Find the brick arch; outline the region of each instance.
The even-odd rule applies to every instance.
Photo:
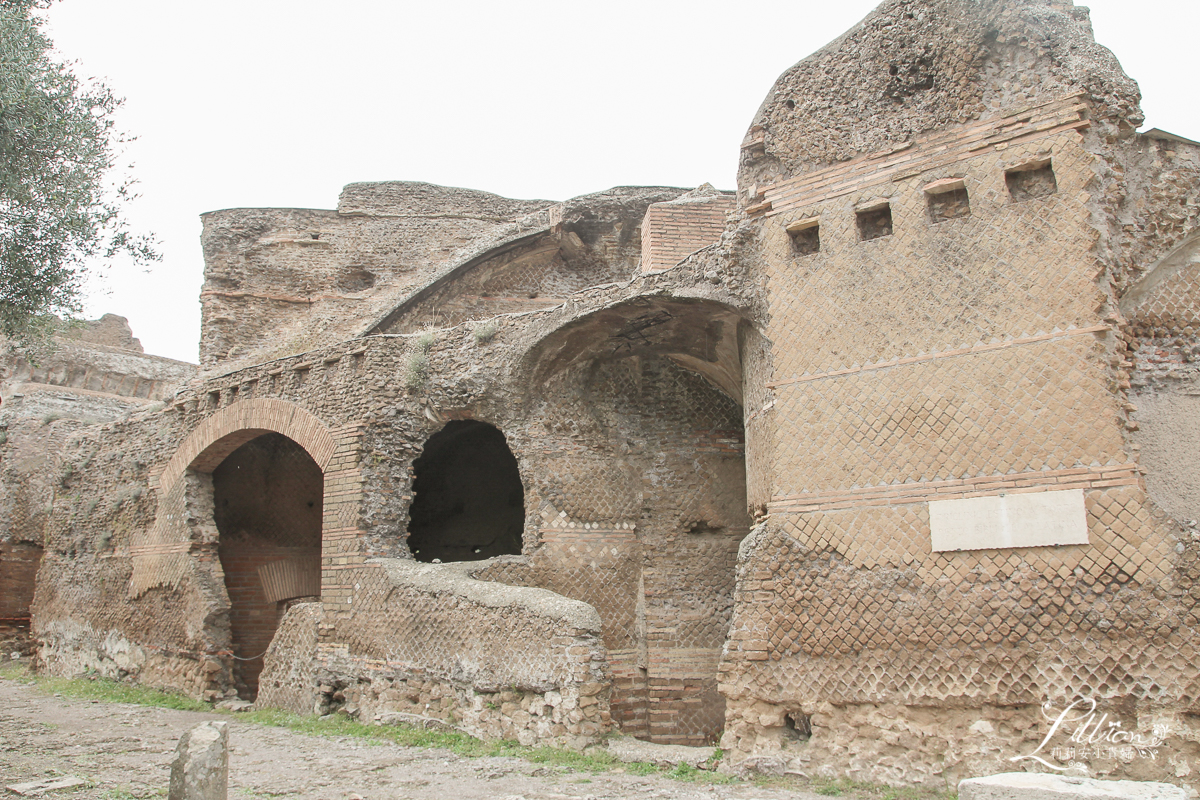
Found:
[[[334,451],[335,443],[332,433],[321,420],[300,406],[278,399],[252,399],[238,402],[213,414],[201,422],[176,450],[159,477],[158,486],[160,493],[167,494],[188,468],[209,474],[230,454],[243,444],[268,432],[276,432],[288,437],[304,448],[324,473]]]

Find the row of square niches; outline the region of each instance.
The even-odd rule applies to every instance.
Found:
[[[971,215],[969,198],[963,178],[948,178],[931,183],[924,187],[927,210],[931,222],[935,224]],[[1058,190],[1050,160],[1041,160],[1006,170],[1005,179],[1010,198],[1015,203],[1047,196]],[[860,241],[867,241],[891,235],[893,231],[891,205],[889,200],[880,200],[860,205],[855,209],[857,226]],[[819,216],[795,221],[786,228],[796,255],[810,255],[820,251]]]

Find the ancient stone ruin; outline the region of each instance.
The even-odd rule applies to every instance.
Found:
[[[36,645],[40,668],[52,674],[99,673],[207,697],[385,722],[439,719],[484,736],[581,748],[612,729],[660,743],[720,743],[732,765],[930,786],[1026,766],[1059,711],[1077,699],[1097,704],[1113,744],[1081,754],[1094,776],[1195,782],[1200,763],[1200,364],[1200,144],[1141,125],[1138,88],[1091,33],[1087,10],[1064,0],[888,0],[844,36],[785,72],[767,95],[742,144],[737,192],[625,186],[555,204],[401,181],[347,185],[335,210],[234,209],[205,214],[200,370],[142,355],[108,318],[38,366],[9,359],[4,387],[0,559],[4,624]]]

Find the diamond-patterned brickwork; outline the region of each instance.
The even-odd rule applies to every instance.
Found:
[[[347,585],[344,593],[325,592],[318,660],[323,676],[356,676],[346,688],[346,700],[358,703],[364,716],[390,711],[437,717],[480,735],[582,747],[595,741],[607,722],[611,678],[590,611],[580,608],[547,608],[538,590],[493,586],[481,597],[479,584],[453,565],[419,565],[409,561],[390,560],[337,570]]]
[[[1121,304],[1135,331],[1144,336],[1184,332],[1191,335],[1200,329],[1200,240],[1180,252],[1173,253],[1165,267],[1175,269],[1171,275],[1161,277],[1152,272],[1143,279],[1145,287],[1134,302]],[[1174,261],[1183,262],[1177,266]],[[1140,284],[1134,291],[1141,289]]]
[[[1124,460],[1115,402],[1107,393],[1084,392],[1083,386],[1103,386],[1106,379],[1103,364],[1095,357],[1093,337],[1087,334],[1016,347],[795,384],[780,388],[774,416],[777,421],[775,495],[918,480],[929,480],[1112,463]]]
[[[786,229],[787,214],[765,222],[766,245],[779,256],[766,261],[771,319],[767,334],[775,341],[774,381],[1000,339],[1090,325],[1101,296],[1093,279],[1095,267],[1086,254],[1092,242],[1082,189],[1090,178],[1091,156],[1073,143],[1073,133],[1056,137],[1052,150],[1060,191],[1043,199],[1012,203],[996,156],[983,156],[961,164],[973,212],[969,217],[931,223],[922,186],[928,178],[917,176],[875,190],[891,193],[893,235],[860,243],[851,195],[795,212],[796,218],[821,216],[822,251],[814,256],[793,257]],[[1032,156],[1047,146],[1045,141],[1012,148],[1003,155],[1005,163]]]
[[[744,545],[729,639],[721,667],[721,690],[729,702],[724,744],[736,758],[772,752],[797,769],[823,768],[878,780],[910,780],[906,760],[929,759],[939,782],[968,746],[976,753],[993,746],[972,733],[978,709],[1028,709],[1021,727],[998,728],[997,744],[1036,728],[1040,703],[1088,695],[1145,709],[1191,708],[1197,700],[1193,543],[1149,505],[1129,446],[1123,333],[1114,334],[1096,249],[1093,160],[1076,132],[1064,132],[1005,147],[973,149],[955,164],[917,142],[894,155],[928,167],[910,172],[863,169],[857,183],[831,168],[805,202],[800,188],[763,212],[753,258],[768,280],[770,369],[752,348],[746,362],[762,383],[746,388],[751,497],[768,493],[753,482],[770,480],[768,515]],[[932,553],[928,505],[931,499],[1063,488],[1085,492],[1089,545]],[[1054,192],[1011,195],[1004,171],[1048,160],[1055,174]],[[922,188],[961,180],[969,215],[933,214]],[[893,213],[891,234],[861,242],[854,212],[886,203]],[[787,234],[787,225],[814,218],[821,227],[821,252],[798,257]],[[811,714],[813,741],[789,752],[787,713]],[[1159,278],[1160,306],[1194,304],[1190,283]],[[969,131],[944,131],[951,150]],[[955,709],[967,709],[959,732]]]
[[[930,552],[927,505],[885,507],[787,516],[779,520],[777,532],[759,536],[750,561],[742,566],[741,605],[730,636],[744,656],[761,651],[776,666],[752,679],[761,686],[780,679],[802,703],[896,702],[908,704],[966,696],[1001,704],[1035,702],[1088,689],[1110,697],[1136,690],[1162,697],[1187,694],[1187,670],[1178,673],[1174,687],[1147,677],[1137,651],[1109,650],[1108,640],[1145,637],[1140,649],[1171,661],[1194,652],[1194,647],[1168,643],[1189,616],[1177,601],[1163,602],[1154,590],[1171,571],[1172,540],[1146,507],[1144,494],[1134,486],[1087,492],[1090,545],[949,553]]]
[[[369,565],[354,571],[350,602],[325,599],[325,623],[331,630],[329,640],[340,644],[357,657],[386,664],[417,665],[431,674],[485,685],[529,687],[564,685],[586,678],[591,668],[585,654],[569,651],[586,632],[571,629],[558,620],[536,613],[515,613],[512,609],[484,607],[456,589],[448,579],[443,590],[432,591],[422,585],[390,577],[384,568]],[[405,563],[396,568],[410,569]]]

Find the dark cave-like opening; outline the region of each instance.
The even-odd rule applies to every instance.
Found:
[[[413,501],[410,509],[409,546],[416,560],[425,562],[474,561],[504,554],[520,554],[522,547],[522,533],[525,518],[524,493],[517,462],[501,432],[491,425],[473,420],[450,421],[427,441],[421,456],[414,461]]]

